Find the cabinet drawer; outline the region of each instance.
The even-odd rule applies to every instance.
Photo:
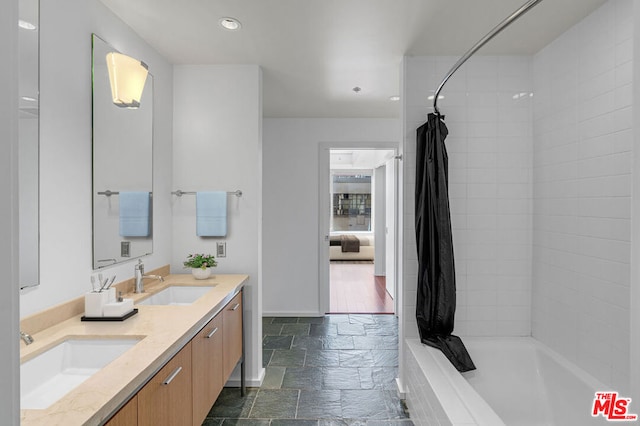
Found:
[[[200,426],[205,419],[207,414],[219,395],[224,385],[223,376],[223,315],[220,313],[209,322],[192,340],[192,352],[193,386],[193,424]]]
[[[192,362],[191,343],[189,343],[168,362],[138,393],[138,425],[164,425],[171,426],[192,424]]]

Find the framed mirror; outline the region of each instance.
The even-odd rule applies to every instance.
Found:
[[[153,77],[140,67],[147,68],[143,62],[122,54],[93,33],[92,38],[92,86],[93,174],[92,189],[93,211],[93,269],[99,269],[140,257],[153,252]],[[127,99],[118,91],[129,85],[130,81],[123,78],[139,71],[144,72],[146,79],[141,83],[142,93],[138,100]]]
[[[39,0],[20,0],[19,5],[19,114],[19,149],[18,154],[19,184],[19,284],[21,289],[39,285]]]

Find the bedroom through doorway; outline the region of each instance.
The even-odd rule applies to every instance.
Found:
[[[393,176],[388,176],[394,169],[394,161],[395,151],[386,149],[330,149],[330,184],[329,275],[329,313],[350,313],[391,314],[395,313],[393,288],[387,281],[387,261],[386,250],[388,235],[387,210],[394,207],[387,198],[394,192],[391,185],[396,183]]]

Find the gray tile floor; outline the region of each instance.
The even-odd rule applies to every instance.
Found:
[[[267,371],[261,388],[250,388],[243,399],[236,388],[225,388],[202,425],[286,426],[413,426],[402,402],[398,397],[395,382],[398,363],[397,340],[397,319],[392,315],[329,315],[317,318],[293,318],[263,317],[263,363]]]

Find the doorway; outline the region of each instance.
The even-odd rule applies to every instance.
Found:
[[[321,189],[320,202],[320,227],[321,243],[320,265],[321,299],[325,313],[345,313],[392,314],[396,312],[395,276],[396,262],[395,224],[396,220],[396,146],[381,147],[361,146],[339,147],[333,146],[322,147],[320,174]]]

